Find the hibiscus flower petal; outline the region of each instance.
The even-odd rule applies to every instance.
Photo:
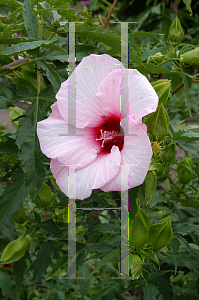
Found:
[[[106,114],[106,116],[110,116],[110,117],[114,115],[114,117],[120,118],[120,114],[122,118],[126,117],[128,113],[128,101],[125,101],[126,99],[128,100],[128,70],[114,70],[105,77],[98,87],[96,95],[101,106]],[[121,98],[121,91],[122,93],[122,101]],[[121,79],[121,75],[123,79],[122,81]],[[120,111],[120,106],[121,108],[121,114]],[[125,87],[126,82],[127,86]],[[120,101],[121,99],[121,103],[120,105]]]
[[[104,155],[99,154],[94,162],[86,167],[85,168],[76,170],[75,181],[72,180],[70,190],[71,192],[70,197],[82,200],[89,197],[92,193],[92,189],[96,189],[100,188],[110,181],[116,176],[120,169],[121,155],[118,146],[113,146],[110,154]],[[64,166],[60,166],[59,162],[54,159],[51,162],[50,166],[52,173],[56,180],[56,182],[64,194],[68,195],[68,177],[69,167]]]
[[[92,54],[81,61],[75,70],[70,76],[69,79],[62,83],[59,91],[56,96],[58,102],[58,106],[60,113],[65,120],[68,121],[68,102],[69,102],[70,108],[69,110],[72,117],[71,120],[71,124],[79,128],[83,128],[87,126],[92,127],[97,127],[101,123],[101,119],[104,114],[104,111],[99,102],[96,96],[98,86],[107,75],[114,70],[124,68],[120,61],[110,56],[105,54],[101,55],[96,55]],[[75,92],[70,102],[68,100],[69,88],[69,80],[70,82],[71,90],[73,90],[75,84]],[[76,107],[76,125],[75,122],[75,105]],[[75,103],[75,94],[76,96],[76,106]]]
[[[62,117],[59,112],[56,101],[51,107],[52,109],[52,114],[46,119],[42,121],[37,123],[37,133],[39,138],[41,150],[47,157],[51,158],[56,159],[62,164],[69,164],[75,168],[81,168],[86,166],[94,161],[97,157],[97,153],[101,151],[100,145],[96,142],[95,137],[95,133],[92,128],[77,129],[76,134],[83,134],[83,136],[65,136],[68,132],[68,125]]]
[[[129,165],[129,174],[128,183],[129,189],[142,184],[145,178],[148,171],[152,156],[152,152],[151,145],[149,138],[146,133],[146,124],[138,124],[131,118],[129,118],[129,133],[137,135],[133,136],[126,136],[128,127],[127,118],[121,121],[121,125],[124,130],[125,134],[124,141],[124,146],[121,152],[121,165]],[[115,178],[100,189],[106,192],[111,191],[117,191],[124,190],[121,187],[121,168],[120,170]]]
[[[129,77],[128,75],[129,81],[129,115],[131,115],[135,121],[137,121],[143,117],[155,111],[157,107],[158,103],[158,97],[155,91],[145,76],[135,69],[129,69],[128,71],[129,73]]]

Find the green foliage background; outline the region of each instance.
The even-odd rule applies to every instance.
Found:
[[[0,192],[0,251],[3,251],[7,244],[22,234],[31,235],[32,241],[24,257],[10,265],[0,265],[0,299],[47,299],[51,300],[56,299],[144,299],[149,300],[186,299],[199,299],[199,240],[198,236],[199,230],[198,214],[199,204],[199,162],[199,127],[198,82],[195,76],[199,70],[180,64],[180,55],[198,45],[199,41],[198,13],[199,3],[187,0],[181,1],[118,1],[106,29],[102,28],[99,16],[105,21],[112,4],[105,0],[92,0],[89,6],[83,5],[80,1],[54,0],[41,1],[35,0],[10,0],[0,1],[1,14],[6,16],[0,16],[0,75],[2,79],[0,87],[0,109],[10,109],[10,116],[16,127],[16,131],[8,132],[4,126],[0,126],[0,175],[1,179]],[[170,122],[167,134],[159,140],[149,134],[154,152],[149,172],[155,174],[155,183],[150,179],[140,186],[129,191],[130,219],[134,219],[139,205],[143,208],[154,224],[168,215],[172,220],[173,238],[172,242],[159,251],[152,251],[146,247],[136,249],[130,246],[131,252],[139,256],[143,262],[142,274],[138,279],[116,280],[111,277],[119,277],[120,221],[120,213],[116,211],[77,211],[77,275],[89,280],[67,280],[67,254],[68,224],[62,215],[67,211],[68,199],[57,186],[50,170],[50,160],[42,154],[36,132],[36,123],[48,117],[51,112],[50,106],[56,101],[55,96],[62,82],[68,78],[68,25],[70,21],[81,22],[76,24],[76,64],[80,62],[82,58],[93,53],[108,54],[120,60],[121,50],[120,25],[111,22],[121,21],[138,22],[129,26],[129,68],[135,68],[147,77],[152,83],[161,78],[171,80],[171,91],[167,97],[165,107]],[[77,207],[111,207],[120,206],[120,192],[105,193],[96,189],[89,198],[82,201],[76,200]],[[169,43],[168,32],[176,13],[185,31],[184,39],[176,44]],[[187,184],[180,183],[177,167],[184,167],[183,162],[184,156],[192,158],[192,166],[185,166],[187,173],[193,175]],[[22,204],[25,209],[25,221],[20,224],[15,221],[13,216]],[[42,187],[43,182],[47,184],[43,188],[52,203],[50,207],[41,207]],[[16,106],[19,102],[29,104],[27,111],[17,111]],[[159,51],[163,57],[162,62],[157,62],[150,57]],[[187,123],[188,118],[195,119],[195,124]],[[175,152],[176,145],[181,151],[181,156]],[[184,87],[174,92],[183,81]]]

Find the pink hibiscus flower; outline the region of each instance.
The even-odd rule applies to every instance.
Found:
[[[111,191],[121,191],[121,165],[129,165],[129,188],[132,188],[143,183],[149,167],[152,155],[151,143],[147,135],[147,128],[145,124],[142,124],[142,117],[156,110],[158,103],[158,97],[155,91],[147,79],[135,69],[125,69],[121,62],[106,54],[100,55],[96,55],[92,54],[81,61],[69,78],[74,79],[75,75],[76,86],[76,118],[68,125],[68,101],[69,79],[62,83],[59,91],[56,96],[57,101],[51,106],[52,114],[45,120],[37,123],[37,132],[39,139],[42,152],[51,159],[50,167],[58,185],[62,191],[68,196],[68,178],[69,166],[76,169],[74,191],[76,198],[82,200],[90,196],[93,189],[100,189],[106,192]],[[122,97],[128,97],[128,102],[122,100],[120,105],[121,83],[121,72],[126,73],[128,82],[127,89],[123,91]],[[75,125],[77,136],[67,136],[69,126],[74,129]]]

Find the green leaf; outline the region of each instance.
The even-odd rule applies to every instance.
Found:
[[[14,272],[15,286],[15,300],[20,300],[20,292],[23,285],[23,278],[27,267],[26,265],[25,258],[26,260],[26,256],[25,254],[20,260],[15,262],[13,265]]]
[[[8,47],[4,50],[2,51],[1,55],[6,55],[4,56],[12,55],[16,53],[20,53],[20,52],[34,49],[40,47],[40,46],[45,47],[49,47],[55,50],[61,51],[65,53],[66,51],[60,47],[52,44],[56,39],[53,39],[49,41],[42,41],[44,40],[39,41],[25,42],[19,43],[13,46]]]
[[[152,36],[158,36],[158,33],[151,32],[139,31],[140,32],[135,32],[129,33],[129,40],[131,43],[131,39],[132,40],[139,37],[151,35]]]
[[[12,178],[12,182],[3,193],[0,198],[0,233],[6,223],[10,222],[11,218],[12,215],[20,208],[20,204],[25,201],[28,195],[28,191],[26,185],[25,187],[24,175],[23,171],[20,169],[15,172],[15,173]]]
[[[120,231],[120,226],[117,224],[99,224],[95,226],[94,226],[90,229],[89,233],[98,232],[104,232],[113,233],[111,234],[119,233]]]
[[[0,86],[0,109],[6,109],[11,106],[13,106],[12,103],[12,92],[8,89],[5,87],[1,85]]]
[[[33,283],[35,283],[39,281],[42,275],[46,270],[49,265],[50,265],[51,261],[50,256],[52,252],[52,248],[48,242],[44,242],[41,246],[41,250],[38,253],[36,258],[31,266],[29,270],[33,269]]]
[[[53,220],[49,219],[40,223],[41,227],[45,230],[51,235],[58,235],[62,233],[61,229],[58,228],[55,224]]]
[[[176,237],[180,244],[185,247],[188,252],[194,257],[198,259],[198,256],[194,254],[190,246],[189,245],[189,244],[181,235],[177,234]]]
[[[97,265],[95,268],[88,277],[87,279],[86,277],[86,281],[94,274],[103,266],[113,258],[119,254],[120,252],[120,250],[118,249],[116,249],[114,250],[103,258]]]
[[[192,79],[188,78],[186,75],[182,74],[182,76],[184,84],[186,97],[187,102],[187,106],[189,113],[190,118],[192,116],[191,113],[191,109],[190,104],[192,100],[191,99],[191,94],[190,96],[191,89]],[[180,69],[183,71],[183,68]]]
[[[52,86],[48,86],[46,89],[42,90],[40,94],[39,95],[39,99],[49,102],[53,104],[56,100],[55,95],[55,93]]]
[[[199,124],[192,124],[184,122],[187,120],[182,120],[172,125],[172,127],[174,131],[175,132],[176,132],[182,129],[187,130],[191,130],[191,131],[195,129],[198,129],[199,128]]]
[[[119,292],[117,292],[117,298],[115,298],[116,288],[117,283],[116,285],[116,283],[111,285],[110,286],[110,282],[109,285],[105,287],[102,287],[98,293],[96,294],[95,295],[94,299],[97,300],[107,299],[111,300],[118,299],[124,299],[119,297],[121,297]]]
[[[24,237],[29,234],[33,232],[38,226],[38,224],[36,225],[31,226],[26,232],[25,231]]]
[[[36,91],[29,90],[29,89],[23,86],[20,86],[20,90],[18,86],[13,86],[13,101],[16,102],[20,102],[22,100],[26,101],[30,101],[32,102],[35,98],[36,100]]]
[[[17,136],[16,143],[21,152],[22,159],[23,165],[23,169],[26,176],[26,184],[31,188],[35,188],[37,193],[38,193],[41,187],[44,178],[43,157],[44,157],[40,149],[39,142],[36,131],[37,122],[43,120],[45,115],[45,108],[43,102],[36,99],[31,105],[26,113],[26,117],[18,122],[20,124],[17,131]]]
[[[199,225],[192,224],[186,223],[182,222],[184,223],[180,223],[175,226],[174,230],[174,234],[177,233],[183,234],[184,233],[190,233],[194,232],[198,233],[199,231]]]
[[[115,50],[119,53],[121,52],[121,37],[116,34],[116,33],[106,29],[106,30],[100,27],[91,27],[88,25],[84,23],[85,24],[80,24],[76,26],[76,34],[98,41],[105,44],[109,46]],[[142,61],[138,54],[133,50],[133,48],[129,46],[129,58],[133,60],[133,62],[137,63],[138,65],[142,65]]]
[[[41,220],[41,218],[39,214],[35,212],[34,213],[35,220],[40,226]]]
[[[156,53],[157,52],[161,51],[163,48],[154,48],[156,49],[151,49],[146,51],[141,55],[141,59],[144,61],[145,60],[149,57]]]
[[[199,133],[194,132],[190,130],[179,130],[178,132],[174,134],[173,139],[174,140],[188,140],[186,141],[191,142],[199,140]]]
[[[199,201],[195,200],[182,199],[178,197],[178,200],[177,201],[184,205],[186,207],[191,207],[196,209],[199,210]]]
[[[132,220],[134,220],[135,216],[137,212],[137,208],[136,199],[138,197],[139,187],[136,187],[129,190],[129,218]]]
[[[56,93],[57,93],[59,89],[61,84],[61,80],[57,72],[49,65],[46,62],[42,61],[36,61],[36,63],[38,67],[38,68],[42,68],[42,69],[47,72],[46,73],[48,79],[51,83],[55,92]]]
[[[90,275],[91,271],[89,266],[88,263],[84,263],[81,267],[80,265],[79,272],[79,277],[83,277],[87,278]],[[80,279],[79,283],[81,294],[81,299],[84,300],[85,295],[87,287],[89,283],[89,281],[81,280]]]
[[[7,141],[5,142],[1,142],[0,145],[0,154],[8,153],[9,154],[14,155],[18,154],[18,149],[15,143],[15,140],[11,138],[7,137]]]
[[[154,74],[161,74],[159,73],[167,74],[171,74],[175,72],[170,71],[170,70],[163,67],[160,67],[151,63],[147,63],[145,64],[144,65],[145,69],[144,70],[142,65],[142,67],[137,66],[139,67],[136,67],[137,70],[141,72],[143,71],[144,72],[148,71],[149,73]],[[177,73],[176,71],[175,73]],[[180,73],[179,71],[178,73]]]
[[[98,0],[91,0],[90,9],[91,10],[93,10],[94,6],[97,4]]]
[[[0,286],[2,293],[5,298],[3,299],[8,299],[7,296],[12,300],[17,300],[15,299],[14,290],[14,283],[11,276],[7,274],[4,272],[0,271]]]
[[[0,5],[3,5],[1,6],[5,5],[15,7],[21,7],[22,4],[19,2],[15,0],[9,0],[3,1],[5,0],[0,0]]]
[[[49,3],[55,7],[59,6],[60,5],[67,3],[65,2],[69,2],[72,0],[50,0]]]
[[[13,106],[13,104],[6,98],[2,96],[0,96],[0,109],[6,109],[11,106]]]
[[[68,60],[68,55],[64,54],[66,55],[62,55],[48,56],[44,58],[48,60],[54,60],[52,61],[57,60],[58,60],[62,62],[67,62]]]
[[[156,297],[159,293],[158,289],[153,285],[154,284],[149,283],[146,282],[146,283],[143,287],[144,296],[145,300],[152,300],[156,299]]]
[[[191,1],[189,0],[183,0],[183,1],[186,6],[187,11],[188,10],[191,15],[193,14],[191,7],[190,3],[191,5]]]
[[[39,36],[39,33],[38,22],[37,18],[33,13],[29,0],[24,0],[23,16],[24,18],[24,25],[26,29],[27,35],[30,38],[36,38],[36,40]]]
[[[172,270],[164,270],[162,271],[157,271],[152,273],[148,275],[147,274],[146,281],[148,282],[160,277],[169,272],[175,272]]]
[[[103,252],[108,253],[106,252],[110,253],[111,250],[115,249],[115,247],[111,245],[107,244],[107,242],[103,242],[101,243],[97,243],[91,244],[93,243],[88,243],[87,247],[87,251],[91,252],[92,251],[96,251],[101,253],[105,253]]]

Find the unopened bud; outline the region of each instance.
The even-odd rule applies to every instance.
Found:
[[[181,55],[180,58],[181,63],[182,63],[187,66],[191,66],[195,68],[199,69],[199,47],[196,47],[196,48],[192,50]]]
[[[161,139],[165,136],[166,136],[168,132],[169,122],[169,118],[162,102],[157,108],[156,112],[152,113],[148,115],[145,121],[145,123],[147,126],[147,131],[155,138]]]
[[[146,62],[150,63],[153,63],[158,64],[164,61],[164,55],[160,52],[156,52],[156,53],[149,57],[148,61]]]
[[[131,221],[129,232],[129,239],[130,245],[131,245],[137,248],[138,247],[142,247],[143,245],[147,243],[149,232],[150,225],[150,221],[148,216],[143,209],[140,208],[139,207],[135,216],[134,220]]]
[[[50,187],[44,182],[42,183],[42,187],[39,192],[39,196],[41,201],[40,200],[41,207],[47,207],[51,205],[52,201],[52,195]]]
[[[191,180],[193,176],[193,172],[190,170],[193,170],[193,165],[192,161],[190,157],[185,157],[180,166],[178,166],[177,171],[179,177],[179,181],[183,184],[188,184]]]
[[[171,86],[171,80],[166,79],[162,79],[157,81],[156,81],[151,84],[155,90],[159,98],[159,100],[158,104],[161,105],[159,104],[163,103],[164,107],[169,97]]]
[[[151,243],[153,247],[153,250],[157,251],[165,246],[169,245],[173,238],[173,234],[170,217],[167,217],[154,224],[150,226],[149,237],[149,243]]]
[[[149,171],[147,175],[144,182],[145,184],[145,202],[148,203],[151,201],[156,190],[157,182],[157,176],[155,172],[156,171]]]
[[[6,264],[12,263],[21,259],[25,254],[29,246],[31,241],[31,237],[28,235],[26,235],[23,239],[23,235],[17,239],[9,243],[4,250],[1,257],[1,263]]]
[[[182,40],[184,36],[184,31],[182,27],[181,28],[181,24],[178,17],[176,15],[176,17],[172,23],[170,27],[169,32],[168,38],[171,43],[174,44],[179,44]]]

